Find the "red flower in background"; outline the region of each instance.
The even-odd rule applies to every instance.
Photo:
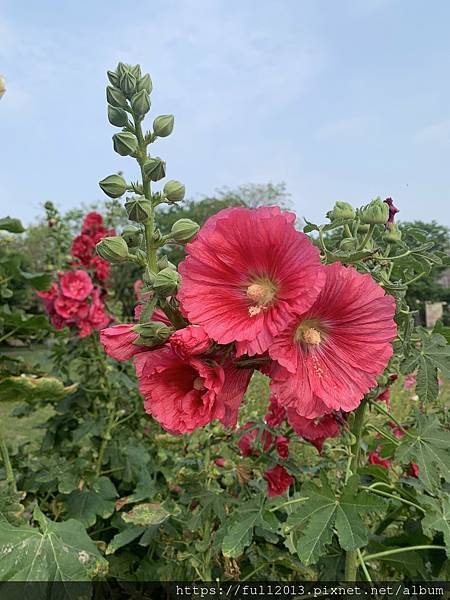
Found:
[[[186,246],[187,257],[179,266],[182,282],[178,297],[183,312],[193,324],[202,325],[209,336],[222,345],[237,341],[237,355],[263,353],[275,338],[292,320],[294,316],[307,310],[317,297],[324,281],[318,250],[305,235],[294,229],[295,214],[288,212],[283,212],[277,207],[262,207],[257,209],[229,208],[221,211],[209,219],[199,232],[195,240]]]
[[[389,469],[391,466],[391,462],[388,458],[383,459],[380,454],[379,449],[375,451],[369,452],[368,455],[368,460],[370,464],[382,466],[384,468]]]
[[[329,438],[333,438],[339,436],[340,432],[340,426],[336,418],[333,414],[328,414],[316,419],[308,419],[300,415],[292,408],[287,408],[287,418],[289,423],[293,429],[299,436],[312,443],[320,453],[323,447],[324,441]]]
[[[271,388],[282,405],[293,408],[302,416],[312,418],[340,409],[348,412],[356,408],[365,394],[376,384],[376,379],[383,371],[393,353],[391,342],[396,337],[396,326],[393,318],[395,310],[394,298],[385,294],[384,290],[368,275],[362,275],[352,268],[336,263],[324,267],[326,283],[314,305],[280,334],[269,348],[269,354],[276,361],[271,369]]]
[[[271,449],[273,439],[271,434],[267,430],[263,430],[260,436],[259,435],[259,431],[255,426],[255,422],[251,421],[241,427],[240,432],[246,431],[239,440],[237,444],[243,457],[254,456],[258,456],[260,453],[257,447],[258,436],[260,438],[259,443],[265,453]]]
[[[81,270],[77,270],[73,271],[69,271],[63,274],[60,279],[60,284],[62,292],[66,298],[73,299],[80,302],[86,299],[93,290],[93,284],[89,274]]]
[[[280,457],[280,458],[287,459],[289,455],[289,444],[290,440],[286,437],[282,436],[277,436],[275,440],[275,447],[277,452]]]
[[[284,467],[280,465],[276,465],[273,469],[267,470],[264,474],[264,478],[268,484],[268,496],[273,497],[281,495],[285,493],[290,486],[294,483],[294,479],[287,471]]]
[[[87,214],[84,219],[82,227],[82,231],[88,231],[97,229],[103,226],[103,216],[94,211]]]
[[[265,422],[271,427],[274,428],[282,424],[286,418],[286,409],[278,403],[278,401],[275,395],[271,394],[269,401],[269,407],[267,412],[264,418]]]

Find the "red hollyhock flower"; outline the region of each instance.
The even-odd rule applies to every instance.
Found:
[[[214,464],[217,466],[222,468],[225,467],[226,463],[225,459],[223,457],[219,457],[215,459],[214,460]]]
[[[83,233],[74,238],[71,249],[71,253],[74,257],[78,258],[83,266],[88,267],[94,255],[95,249],[95,243],[91,236]]]
[[[189,433],[224,415],[224,399],[220,397],[225,377],[222,366],[210,364],[196,357],[191,357],[184,361],[168,346],[156,350],[143,352],[136,355],[134,360],[139,381],[139,389],[144,398],[145,411],[150,414],[168,431],[172,433]]]
[[[60,284],[62,292],[66,298],[68,298],[79,301],[85,300],[93,290],[93,284],[91,278],[85,271],[79,270],[66,272],[60,279]]]
[[[75,318],[83,307],[83,303],[63,295],[59,295],[55,300],[54,304],[54,308],[57,314],[64,319],[69,320]],[[88,308],[86,312],[87,315]]]
[[[396,337],[396,326],[394,321],[395,301],[368,275],[359,274],[355,269],[335,263],[324,267],[326,283],[314,305],[278,336],[269,349],[270,356],[276,361],[271,367],[272,389],[281,404],[294,408],[302,417],[313,418],[340,409],[349,412],[356,408],[365,394],[376,384],[376,379],[383,371],[393,353],[391,342]]]
[[[287,459],[289,455],[289,444],[290,440],[286,437],[282,436],[277,436],[275,440],[275,447],[277,452],[280,457],[280,458]]]
[[[169,342],[175,353],[182,358],[187,358],[191,356],[202,354],[208,350],[212,344],[211,340],[205,331],[201,326],[190,325],[182,329],[175,331],[171,336]]]
[[[271,394],[269,401],[269,407],[267,412],[264,418],[265,422],[271,427],[274,428],[282,424],[286,417],[286,409],[278,403],[278,401],[275,395]]]
[[[99,289],[95,287],[92,297],[92,301],[90,306],[89,315],[89,319],[95,329],[100,329],[106,326],[111,321],[111,317],[106,313],[104,304],[101,298],[101,293]]]
[[[405,433],[396,423],[391,421],[392,422],[388,422],[388,426],[392,429],[392,433],[396,436],[395,437],[400,439],[400,438],[404,437]]]
[[[233,356],[228,357],[224,362],[219,355],[216,358],[222,365],[225,375],[225,379],[221,395],[224,405],[224,414],[220,419],[221,423],[226,427],[235,427],[238,419],[238,412],[253,373],[253,369],[237,368],[233,363]]]
[[[271,343],[274,337],[290,323],[294,315],[304,312],[310,307],[318,295],[324,280],[319,260],[319,251],[305,236],[294,229],[295,214],[288,212],[283,212],[277,207],[262,207],[257,209],[229,208],[221,211],[209,219],[199,232],[195,240],[186,246],[188,256],[179,266],[182,282],[178,297],[183,311],[191,323],[202,325],[209,336],[221,344],[228,344],[237,340],[238,355],[263,353]]]
[[[91,268],[95,269],[95,277],[99,282],[104,283],[108,280],[110,273],[110,267],[109,263],[98,256],[94,256],[91,261],[90,266]]]
[[[133,329],[134,325],[130,324],[120,324],[101,330],[100,335],[100,340],[107,354],[118,361],[123,361],[128,360],[138,353],[148,349],[144,346],[136,345],[133,343],[139,336]]]
[[[246,457],[249,456],[258,456],[260,453],[256,446],[259,431],[255,426],[255,422],[251,421],[241,427],[240,432],[251,429],[242,435],[237,444],[240,450],[242,456]],[[271,433],[264,429],[260,437],[260,444],[265,452],[268,452],[271,448],[273,439]]]
[[[388,386],[384,391],[377,396],[376,400],[380,401],[381,402],[385,402],[388,408],[390,405],[390,389]]]
[[[289,487],[293,484],[295,480],[287,471],[284,467],[280,465],[276,465],[273,469],[267,470],[264,474],[264,478],[268,484],[268,496],[273,497],[281,495],[286,492]]]
[[[375,451],[369,452],[368,455],[368,459],[370,464],[378,465],[383,467],[384,468],[389,469],[391,466],[391,461],[388,459],[383,459],[380,454],[378,449]]]
[[[84,219],[82,227],[82,232],[87,231],[98,228],[103,225],[103,216],[94,211],[87,214]]]
[[[328,414],[316,419],[308,419],[298,414],[295,409],[289,408],[287,411],[288,422],[296,433],[301,437],[310,442],[315,446],[319,453],[322,451],[324,441],[328,438],[338,437],[340,433],[340,427],[336,417],[332,414]]]

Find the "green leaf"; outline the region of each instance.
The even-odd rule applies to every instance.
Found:
[[[425,516],[422,521],[422,527],[425,534],[432,536],[435,531],[443,533],[447,557],[450,558],[450,495],[444,493],[439,499],[435,499],[428,496],[423,497],[421,503],[425,506],[427,511]]]
[[[403,463],[417,462],[420,473],[420,478],[427,490],[432,491],[440,488],[441,482],[441,476],[450,483],[450,432],[443,430],[438,419],[435,415],[431,416],[419,415],[417,429],[411,430],[405,435],[396,451],[396,458]]]
[[[98,517],[107,518],[114,512],[115,504],[115,498],[117,498],[117,492],[112,482],[106,477],[100,477],[93,485],[91,490],[75,490],[70,493],[65,501],[67,509],[67,514],[69,518],[75,518],[82,522],[87,528],[94,525]]]
[[[23,278],[29,282],[31,286],[39,291],[49,290],[52,282],[52,274],[46,273],[30,273],[20,270],[20,273]]]
[[[45,517],[37,506],[34,511],[34,518],[39,524],[39,528],[24,525],[16,527],[4,521],[0,521],[0,581],[89,581],[98,575],[105,574],[107,570],[107,561],[102,557],[95,544],[89,537],[81,523],[73,519],[63,522],[54,522]]]
[[[37,377],[24,374],[20,376],[6,377],[0,381],[0,402],[13,401],[11,402],[23,401],[31,403],[41,400],[55,401],[63,398],[76,389],[76,385],[65,387],[61,381],[52,377]]]
[[[117,550],[128,544],[143,534],[144,530],[142,527],[132,526],[125,529],[119,533],[115,535],[109,544],[106,550],[106,555],[114,554]]]
[[[368,258],[374,254],[379,250],[375,249],[373,250],[363,250],[351,252],[340,251],[330,252],[326,252],[327,263],[332,263],[338,261],[347,264],[352,264]]]
[[[21,502],[25,495],[25,493],[15,491],[10,483],[5,481],[6,482],[0,482],[0,521],[3,520],[13,524],[19,524],[22,519],[22,515],[24,511],[24,507]]]
[[[233,515],[227,528],[227,532],[222,543],[222,552],[225,557],[235,558],[241,555],[246,547],[250,545],[252,541],[254,528],[258,521],[261,513],[260,508],[253,500],[243,505],[238,512]]]
[[[287,531],[295,533],[295,547],[300,560],[307,565],[316,563],[325,553],[332,540],[335,527],[340,545],[345,550],[353,550],[365,546],[368,541],[368,531],[361,517],[364,513],[382,510],[384,506],[383,501],[367,493],[358,491],[359,476],[352,476],[339,499],[331,489],[327,482],[323,480],[321,489],[313,484],[305,485],[302,489],[302,495],[307,496],[308,500],[301,507],[290,514],[287,521]]]
[[[148,527],[161,524],[169,518],[174,513],[166,509],[166,508],[162,503],[143,503],[134,506],[132,510],[127,513],[122,514],[123,520],[127,523],[131,523],[135,525]]]
[[[13,233],[21,233],[25,231],[25,229],[19,219],[9,217],[5,217],[0,219],[0,230],[4,230]]]

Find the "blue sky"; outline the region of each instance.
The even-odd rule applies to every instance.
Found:
[[[450,2],[441,0],[425,3],[421,0],[225,0],[41,1],[0,1],[0,72],[6,78],[8,91],[0,102],[0,214],[19,216],[27,223],[40,213],[40,204],[49,199],[65,209],[102,198],[97,181],[120,168],[130,178],[137,176],[133,160],[114,154],[111,141],[113,130],[106,119],[105,72],[121,61],[140,64],[153,76],[152,115],[174,113],[175,133],[151,147],[153,152],[167,160],[167,177],[182,180],[190,197],[199,197],[223,186],[234,187],[242,183],[286,182],[298,214],[319,222],[336,199],[361,204],[377,195],[393,197],[404,219],[434,219],[449,225],[450,195]]]

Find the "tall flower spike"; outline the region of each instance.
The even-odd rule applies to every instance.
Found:
[[[325,279],[319,259],[319,251],[305,236],[294,229],[295,214],[288,212],[283,212],[277,207],[262,207],[257,209],[237,208],[225,209],[209,219],[199,232],[195,240],[186,246],[188,257],[179,265],[182,281],[178,297],[183,311],[192,323],[202,325],[211,338],[222,344],[237,342],[237,356],[245,354],[251,355],[263,353],[269,346],[275,337],[292,322],[295,316],[308,310],[318,295]]]
[[[376,385],[376,378],[383,372],[393,352],[391,343],[396,336],[396,326],[394,321],[395,305],[394,298],[385,294],[383,289],[368,275],[362,275],[352,268],[336,263],[325,267],[326,283],[314,305],[283,332],[268,350],[275,363],[271,366],[272,389],[281,405],[294,408],[300,416],[314,418],[339,409],[347,412],[356,408],[370,388]]]

